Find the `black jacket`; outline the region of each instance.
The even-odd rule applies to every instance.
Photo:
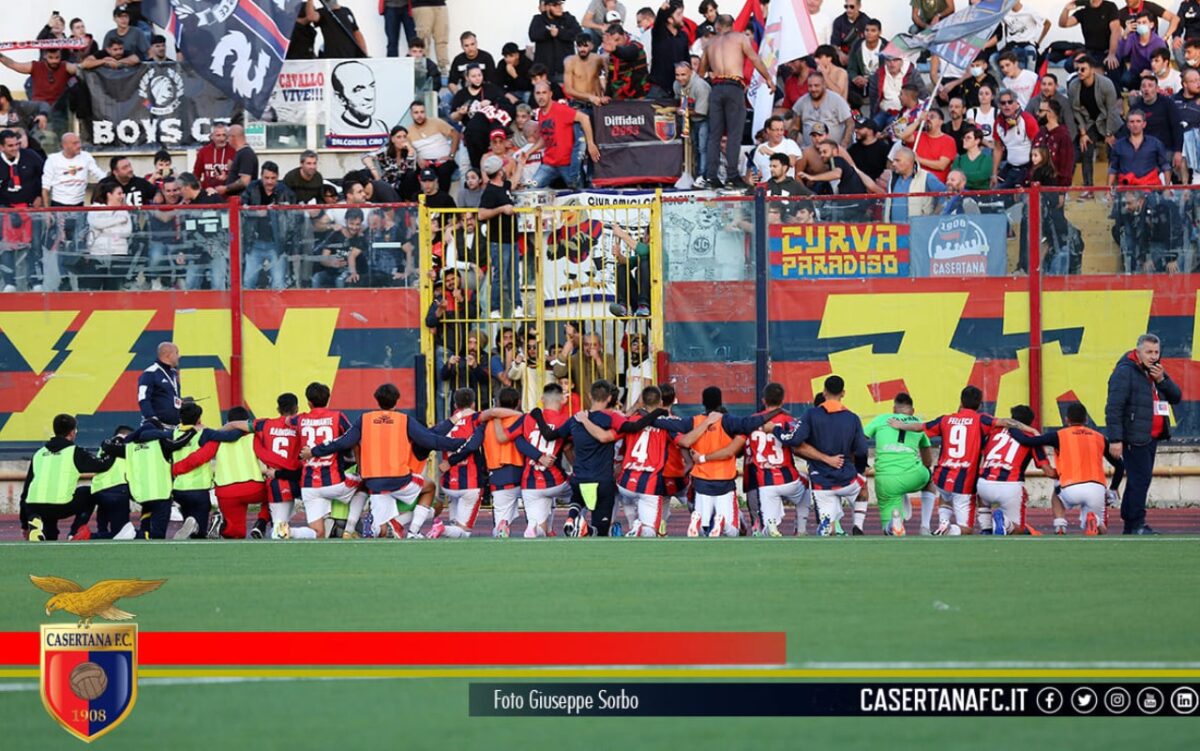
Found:
[[[545,65],[551,78],[556,81],[561,80],[564,69],[564,59],[573,54],[575,40],[582,32],[581,26],[572,14],[564,12],[562,16],[554,19],[544,13],[533,16],[529,27],[528,36],[535,45],[534,62]],[[558,36],[551,36],[547,24],[558,26]]]
[[[1131,351],[1123,356],[1117,363],[1109,379],[1105,413],[1108,437],[1113,442],[1125,442],[1135,445],[1143,445],[1152,441],[1151,429],[1154,412],[1154,391],[1157,387],[1158,398],[1174,405],[1182,400],[1181,390],[1167,374],[1159,384],[1153,383],[1147,372],[1136,358],[1136,353]],[[1170,419],[1168,414],[1165,418],[1166,429],[1162,438],[1169,438]]]

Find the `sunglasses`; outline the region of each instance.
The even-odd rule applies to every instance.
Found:
[[[1015,104],[1015,101],[1010,99],[1011,100],[1000,100],[999,104],[1004,105],[1008,105]]]

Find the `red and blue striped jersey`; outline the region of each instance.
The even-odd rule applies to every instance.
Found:
[[[308,412],[303,413],[291,419],[290,423],[298,429],[303,447],[310,448],[335,441],[351,429],[351,423],[344,413],[326,408],[314,408]],[[342,482],[344,478],[337,453],[326,456],[314,457],[304,463],[302,478],[302,486],[312,488],[328,487]]]
[[[1038,467],[1047,467],[1049,463],[1045,450],[1040,446],[1032,447],[1024,446],[1014,440],[1008,429],[992,431],[984,450],[980,479],[999,482],[1023,482],[1028,465],[1032,459]]]
[[[933,479],[937,486],[948,492],[963,494],[971,494],[975,492],[984,443],[991,431],[993,423],[992,417],[969,409],[961,409],[957,412],[931,420],[925,424],[925,432],[930,437],[941,437],[942,441]]]
[[[302,465],[299,455],[301,448],[301,440],[299,432],[295,426],[290,423],[291,417],[275,417],[267,419],[260,419],[253,421],[252,425],[257,446],[262,450],[256,450],[256,455],[266,464],[275,469],[297,472]]]
[[[567,439],[561,438],[551,440],[542,436],[539,426],[533,417],[526,415],[509,429],[509,434],[519,451],[526,459],[522,477],[522,488],[542,490],[558,486],[568,481],[561,467],[562,453]],[[569,415],[561,411],[543,410],[543,418],[549,427],[556,429],[565,423]],[[537,462],[543,454],[553,456],[555,461],[548,469]]]
[[[443,489],[454,490],[478,489],[482,486],[483,474],[483,457],[481,449],[466,451],[465,458],[442,473],[440,485]],[[479,421],[479,413],[473,411],[463,410],[453,414],[449,420],[445,420],[433,427],[434,432],[453,438],[470,441],[477,431],[490,429],[490,425],[482,425]],[[450,454],[444,454],[443,458],[449,460]],[[472,446],[482,441],[478,440]]]
[[[775,425],[786,426],[794,419],[786,412],[781,412],[759,428],[750,433],[746,448],[746,470],[744,478],[744,489],[748,490],[764,486],[782,485],[796,481],[801,475],[795,463],[792,450],[784,445],[773,433]]]
[[[624,434],[624,450],[622,466],[619,481],[620,486],[629,491],[645,495],[659,496],[667,494],[664,474],[670,461],[670,449],[680,432],[657,425],[652,425],[635,434]],[[625,424],[632,426],[632,421]]]

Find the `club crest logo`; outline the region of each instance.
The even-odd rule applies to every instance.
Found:
[[[675,139],[677,130],[676,113],[676,107],[669,107],[655,106],[655,117],[654,124],[656,136],[663,142],[668,142]]]
[[[129,716],[137,699],[137,624],[93,624],[93,619],[128,620],[135,616],[113,605],[117,599],[137,596],[157,589],[166,580],[105,580],[85,589],[71,580],[55,577],[30,576],[34,585],[53,595],[46,603],[46,615],[61,610],[79,618],[76,624],[42,624],[40,635],[40,693],[46,710],[65,729],[79,739],[90,742],[114,729]]]
[[[172,65],[150,66],[139,83],[138,94],[146,108],[157,117],[163,117],[173,114],[179,107],[184,95],[184,82],[178,70]]]

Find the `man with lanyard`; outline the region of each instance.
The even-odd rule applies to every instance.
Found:
[[[172,428],[180,424],[179,409],[182,405],[180,378],[178,367],[180,359],[180,349],[172,342],[162,342],[158,345],[156,361],[139,376],[137,399],[142,416],[147,419],[154,418],[158,420],[167,428]]]

